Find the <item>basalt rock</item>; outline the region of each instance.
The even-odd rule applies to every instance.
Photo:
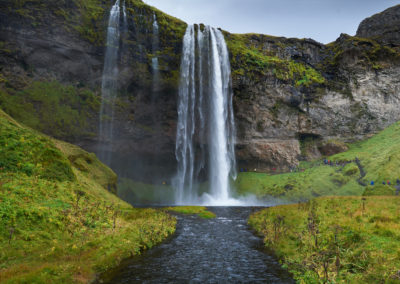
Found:
[[[380,42],[394,46],[400,45],[400,5],[399,5],[389,8],[382,12],[374,15],[362,21],[357,30],[356,36],[360,37],[369,38],[373,38]]]

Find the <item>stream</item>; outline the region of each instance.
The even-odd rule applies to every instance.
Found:
[[[117,270],[112,273],[113,277],[108,283],[294,283],[289,273],[281,268],[275,257],[265,251],[262,240],[251,231],[247,224],[247,219],[252,212],[261,208],[247,207],[209,207],[208,209],[218,216],[213,219],[203,219],[196,216],[189,216],[177,215],[178,221],[176,233],[170,240],[144,253],[127,261]]]

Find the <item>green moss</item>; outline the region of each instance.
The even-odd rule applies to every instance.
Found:
[[[295,86],[309,86],[312,84],[322,84],[326,81],[321,74],[315,69],[311,67],[295,61],[282,59],[267,50],[264,50],[251,43],[252,34],[244,34],[242,35],[225,33],[225,37],[231,57],[231,62],[234,76],[241,75],[245,75],[254,79],[259,75],[264,75],[268,74],[273,75],[278,79],[290,82],[295,82]]]
[[[177,213],[194,215],[195,214],[202,218],[207,219],[211,219],[216,217],[216,216],[213,212],[209,211],[207,211],[206,207],[202,206],[178,206],[176,207],[169,207],[165,208],[165,210],[170,211],[177,212]]]
[[[19,91],[0,86],[0,106],[8,113],[19,121],[33,128],[51,135],[55,137],[64,139],[69,141],[73,140],[77,137],[88,136],[92,136],[93,131],[90,124],[97,120],[100,104],[99,98],[90,90],[61,84],[56,81],[46,82],[36,81],[26,86],[23,90]]]
[[[321,67],[324,69],[329,68],[337,68],[341,65],[346,65],[345,57],[349,54],[352,56],[356,55],[358,58],[358,64],[362,65],[368,68],[379,70],[387,67],[395,62],[400,62],[400,52],[396,49],[385,46],[370,38],[363,38],[346,35],[342,35],[338,41],[328,44],[325,52],[327,56]]]
[[[78,7],[79,14],[74,14],[68,15],[65,10],[57,10],[58,14],[60,14],[65,18],[69,18],[73,28],[78,31],[81,36],[86,39],[90,42],[99,45],[104,45],[105,41],[106,31],[106,14],[107,8],[103,6],[103,1],[97,0],[74,0],[75,5]],[[75,21],[79,24],[74,24]]]

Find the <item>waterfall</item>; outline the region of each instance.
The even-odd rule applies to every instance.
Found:
[[[122,9],[123,11],[123,29],[125,33],[126,33],[128,29],[127,16],[126,5],[126,1],[124,0]]]
[[[118,86],[118,76],[119,72],[118,65],[118,59],[120,43],[120,0],[117,0],[111,10],[108,23],[106,50],[102,78],[102,93],[100,115],[99,135],[100,147],[98,154],[99,158],[106,164],[110,165],[111,161],[112,145],[113,136],[114,108],[115,99],[117,94]],[[123,6],[124,23],[126,19],[125,3]]]
[[[176,189],[176,203],[181,204],[192,204],[201,203],[202,199],[198,190],[198,184],[205,181],[199,177],[205,174],[205,168],[208,168],[208,194],[202,196],[207,198],[209,202],[216,204],[225,204],[231,201],[230,178],[236,178],[234,145],[235,141],[235,130],[232,99],[231,72],[228,51],[223,35],[219,30],[206,26],[203,30],[197,26],[189,25],[183,38],[183,48],[181,64],[181,73],[179,89],[177,133],[176,140],[176,156],[178,164],[177,174],[173,182]]]
[[[157,90],[159,82],[159,65],[158,58],[156,54],[159,50],[159,27],[157,22],[157,18],[155,14],[153,14],[153,29],[152,46],[152,50],[153,56],[152,61],[153,81],[153,93]]]
[[[193,200],[193,183],[194,161],[194,156],[193,141],[195,121],[194,111],[195,101],[195,84],[194,80],[195,76],[195,35],[194,26],[188,26],[183,41],[183,48],[181,64],[181,73],[179,89],[177,130],[176,145],[176,157],[178,164],[177,175],[174,182],[176,190],[176,200],[178,204]]]

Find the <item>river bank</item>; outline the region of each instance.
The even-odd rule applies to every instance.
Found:
[[[252,215],[249,220],[249,224],[263,236],[265,245],[276,253],[283,265],[292,273],[297,281],[308,283],[337,283],[341,282],[350,283],[400,283],[400,255],[399,197],[387,196],[373,196],[369,197],[332,197],[318,198],[308,202],[267,208]]]
[[[114,172],[99,161],[94,154],[90,154],[76,146],[47,137],[16,122],[0,110],[0,283],[89,283],[101,273],[118,265],[122,259],[135,255],[159,243],[175,231],[176,219],[161,211],[152,209],[137,209],[120,199],[112,192],[116,185],[116,176]]]

